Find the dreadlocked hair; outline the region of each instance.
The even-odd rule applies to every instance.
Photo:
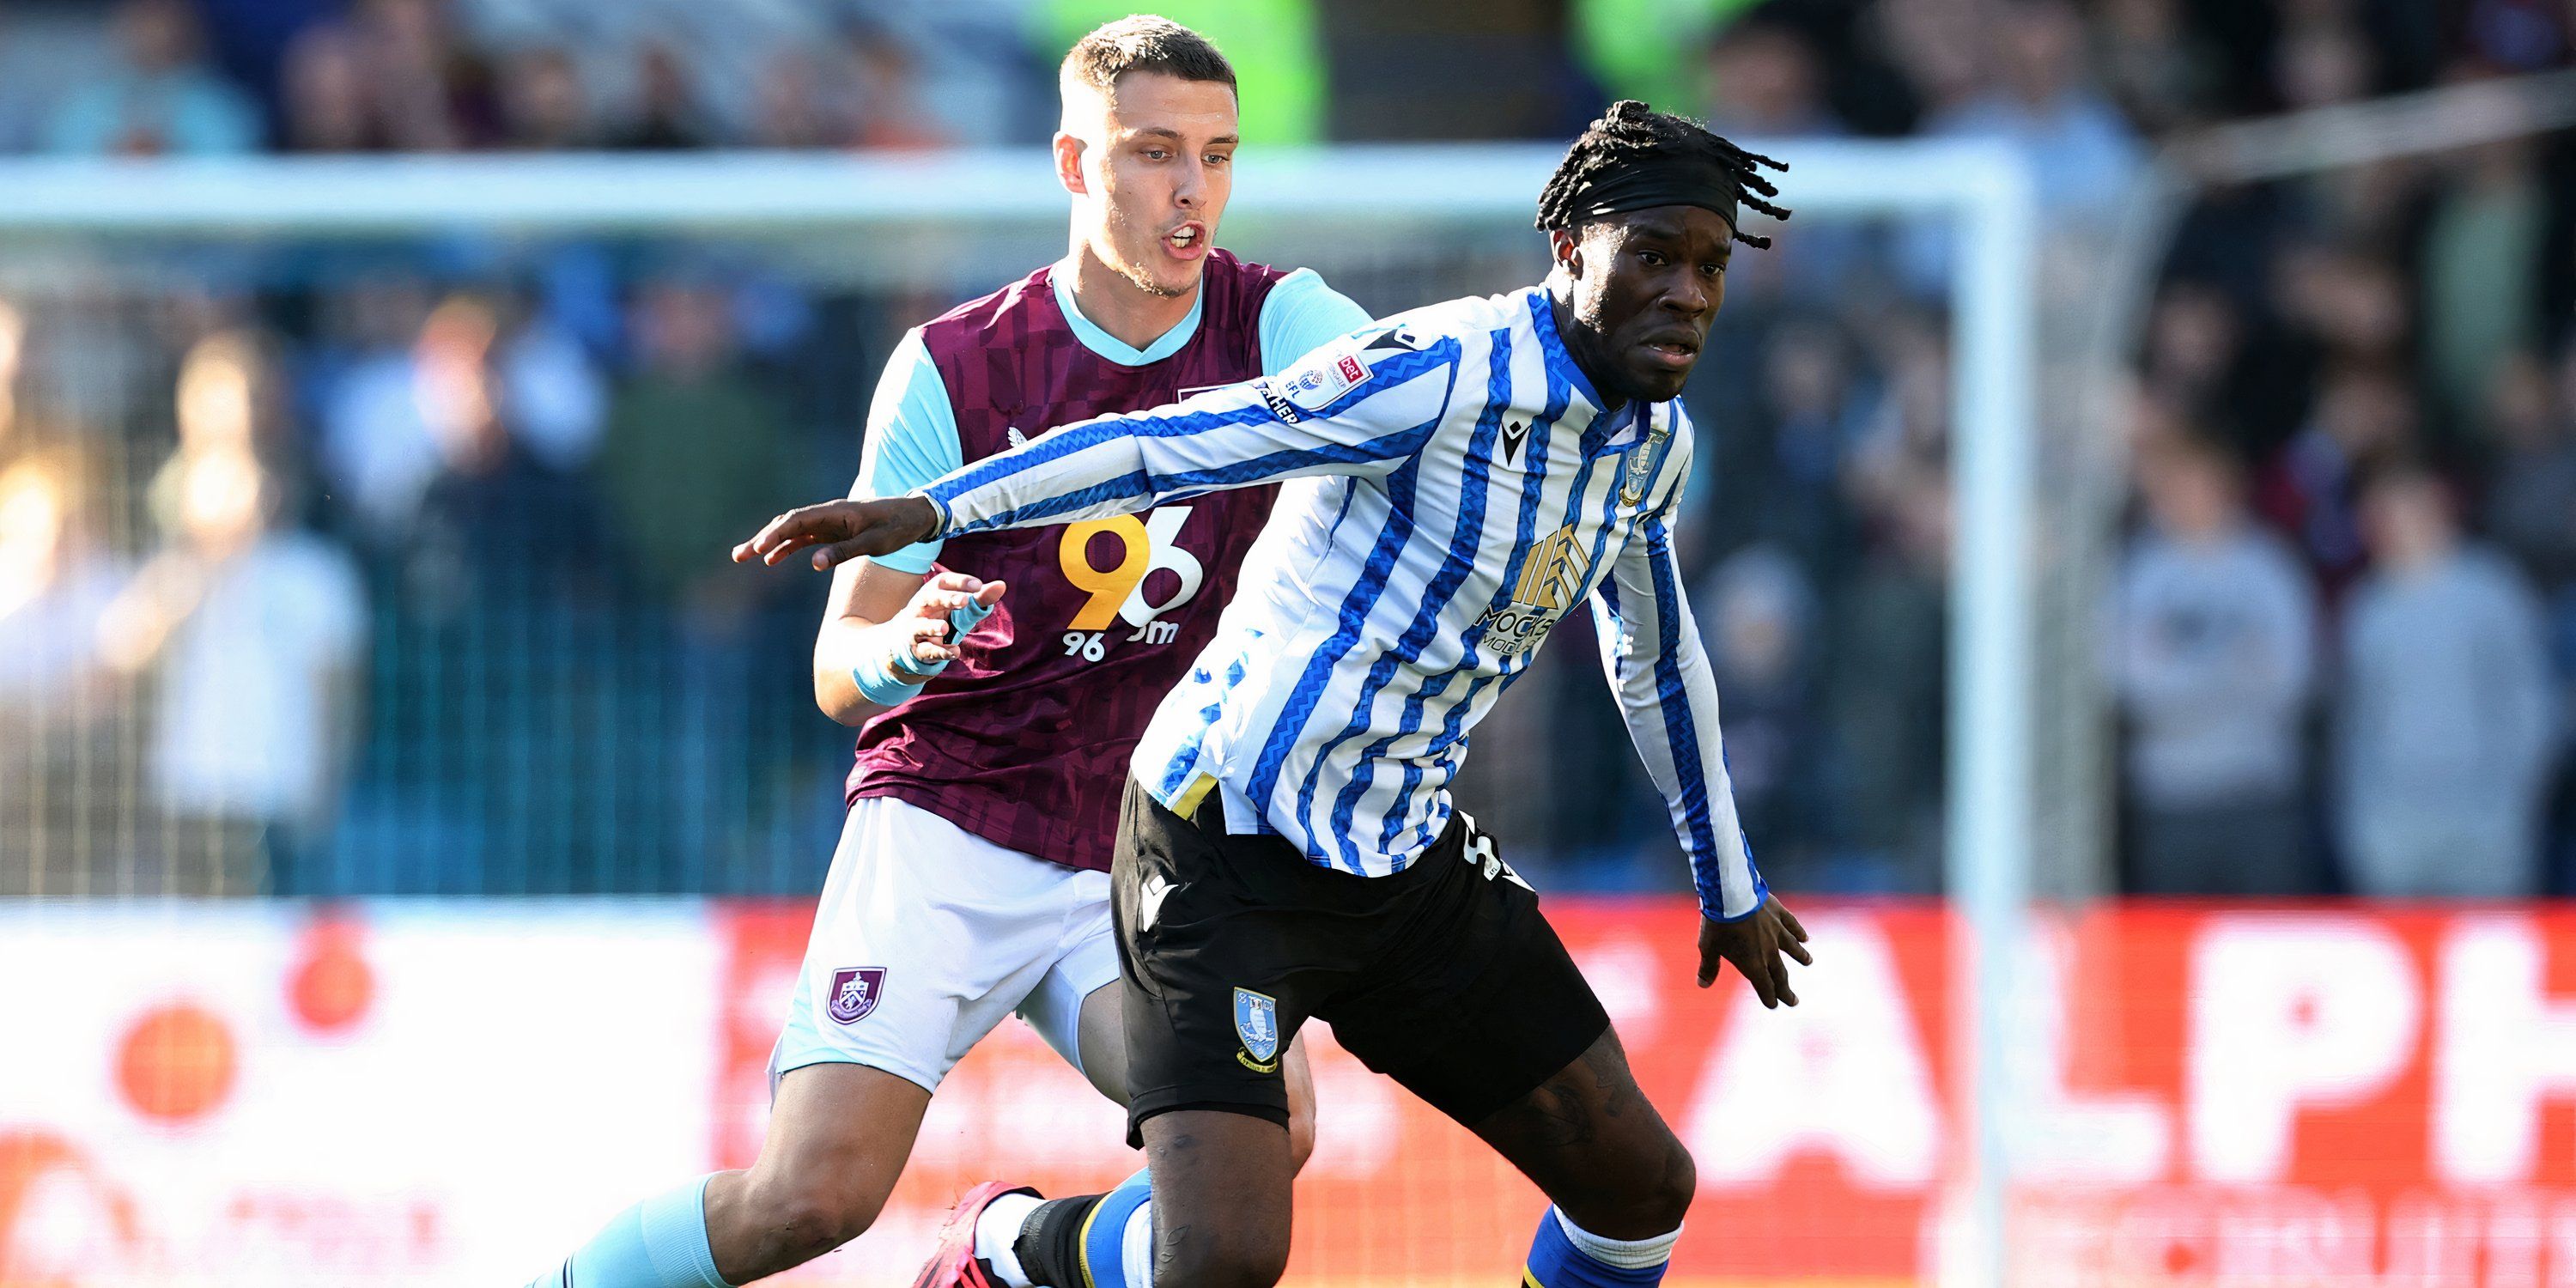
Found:
[[[1542,231],[1572,227],[1583,218],[1573,210],[1573,198],[1597,179],[1645,156],[1667,153],[1708,157],[1733,177],[1740,204],[1777,219],[1787,219],[1791,211],[1766,199],[1778,195],[1775,185],[1759,171],[1763,168],[1786,171],[1785,163],[1743,149],[1688,118],[1656,112],[1637,100],[1621,100],[1588,126],[1572,145],[1540,194],[1535,223]],[[1734,240],[1758,248],[1769,248],[1771,239],[1738,231]]]

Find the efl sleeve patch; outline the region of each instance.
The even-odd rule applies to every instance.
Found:
[[[1319,413],[1335,400],[1368,379],[1370,368],[1360,355],[1347,351],[1328,350],[1312,354],[1296,368],[1276,378],[1276,390],[1284,400],[1302,412]]]
[[[1283,422],[1289,424],[1295,424],[1305,420],[1307,415],[1274,388],[1272,381],[1265,378],[1252,382],[1267,408]]]

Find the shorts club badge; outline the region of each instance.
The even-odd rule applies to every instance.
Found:
[[[844,1025],[857,1023],[867,1017],[878,1004],[886,971],[884,967],[838,968],[833,976],[828,1013],[831,1019]]]
[[[1235,1026],[1244,1048],[1237,1056],[1239,1062],[1258,1073],[1273,1073],[1280,1067],[1276,1058],[1280,1043],[1275,998],[1239,987],[1234,990]]]

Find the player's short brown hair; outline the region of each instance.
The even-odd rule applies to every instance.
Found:
[[[1067,92],[1082,85],[1106,94],[1125,73],[1141,71],[1158,72],[1188,81],[1220,83],[1237,90],[1236,76],[1229,62],[1211,41],[1188,27],[1156,15],[1136,14],[1101,25],[1075,43],[1060,67],[1060,87]]]

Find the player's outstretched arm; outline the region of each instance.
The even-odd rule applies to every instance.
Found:
[[[877,499],[845,499],[803,506],[775,517],[755,535],[732,549],[735,563],[759,562],[773,566],[798,552],[812,548],[811,562],[817,570],[829,569],[854,558],[886,555],[938,535],[940,515],[936,507],[918,495]]]
[[[1446,336],[1415,350],[1367,353],[1365,335],[1317,351],[1286,375],[1242,382],[1151,411],[1098,417],[1050,431],[1015,449],[973,462],[919,490],[941,511],[941,536],[1107,518],[1210,492],[1326,474],[1384,477],[1421,450],[1437,432],[1456,386],[1461,342]]]
[[[1384,476],[1423,448],[1440,426],[1453,391],[1461,345],[1444,337],[1416,349],[1364,352],[1362,335],[1311,354],[1298,371],[1226,387],[1153,411],[1100,417],[1056,429],[1015,448],[962,466],[905,497],[827,502],[783,513],[733,552],[736,561],[775,564],[805,549],[818,570],[930,540],[993,529],[1058,524],[1137,512],[1190,496],[1320,474]]]
[[[1716,686],[1681,584],[1666,525],[1672,498],[1646,517],[1593,597],[1603,662],[1639,755],[1666,801],[1675,830],[1691,863],[1702,912],[1698,982],[1704,988],[1715,982],[1719,961],[1733,961],[1766,1006],[1796,1005],[1783,957],[1809,965],[1805,931],[1766,887],[1740,829],[1723,754]],[[1669,467],[1675,478],[1687,477],[1687,452]]]

